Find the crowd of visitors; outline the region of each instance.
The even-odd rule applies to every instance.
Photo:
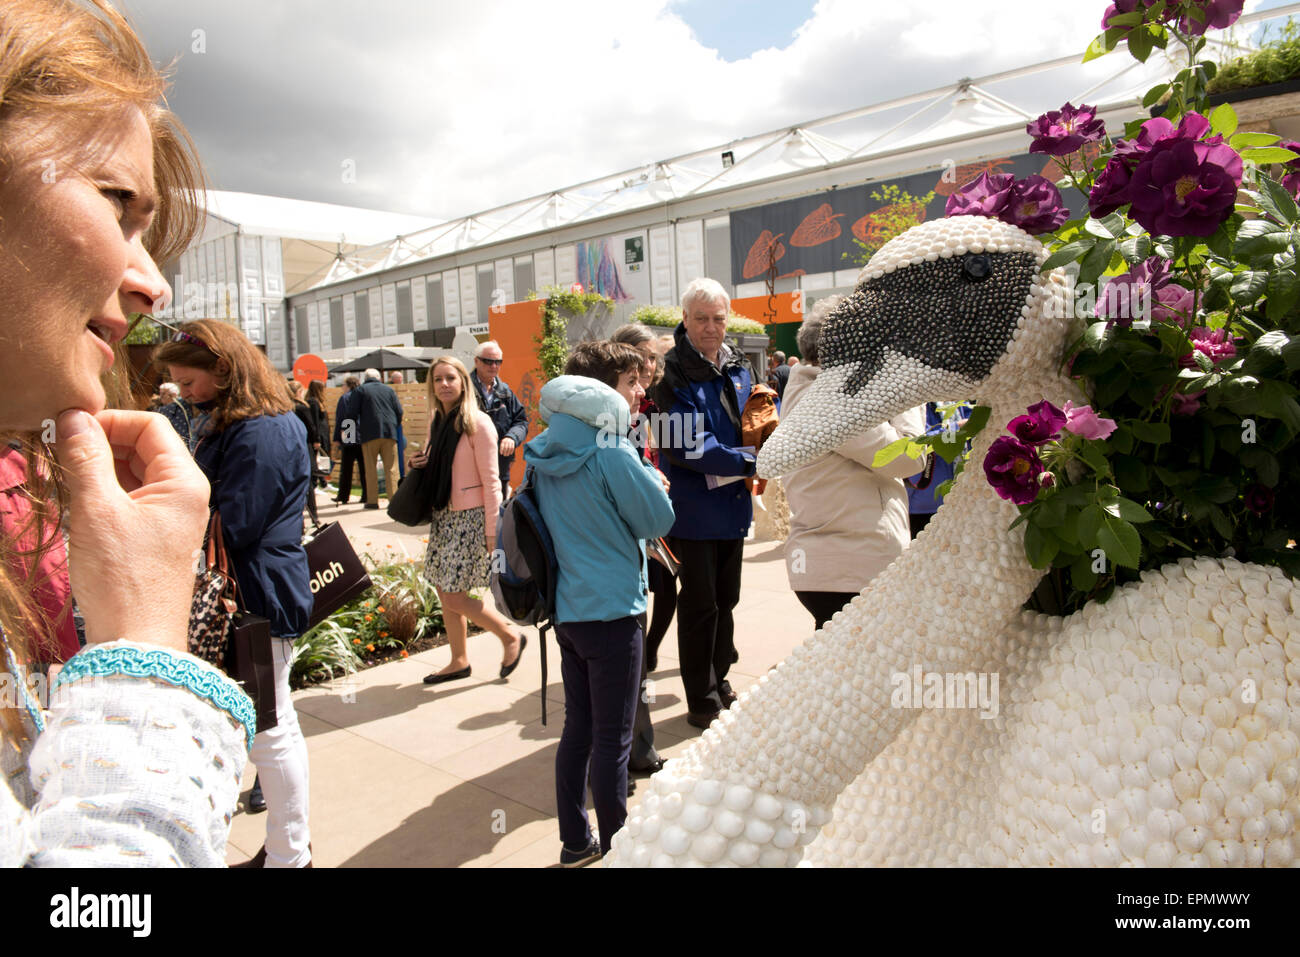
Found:
[[[126,853],[114,830],[130,817],[135,862],[221,865],[246,754],[259,771],[253,806],[267,809],[265,845],[246,867],[311,867],[308,754],[288,687],[294,640],[305,632],[313,610],[302,512],[319,525],[314,491],[326,484],[338,446],[337,504],[348,503],[357,469],[367,510],[395,492],[406,464],[403,403],[377,369],[347,379],[331,418],[323,382],[288,383],[234,324],[206,319],[182,323],[154,355],[167,377],[145,413],[116,408],[102,384],[132,314],[148,313],[171,294],[151,255],[182,250],[199,224],[185,198],[201,181],[185,135],[162,105],[163,82],[128,23],[111,9],[32,0],[0,11],[0,127],[6,176],[0,183],[0,277],[25,336],[21,353],[0,354],[10,389],[0,407],[0,428],[16,438],[0,451],[0,640],[10,672],[53,668],[67,693],[45,714],[34,700],[3,711],[0,851],[6,864],[118,863]],[[563,372],[538,395],[542,432],[528,442],[529,413],[500,375],[506,356],[495,340],[480,344],[471,370],[453,356],[437,357],[427,372],[428,429],[408,459],[431,482],[433,509],[423,573],[440,596],[451,658],[424,682],[435,685],[471,676],[467,619],[501,640],[500,679],[517,669],[528,643],[520,628],[473,594],[489,584],[499,515],[519,450],[559,561],[554,620],[566,706],[554,772],[562,864],[580,865],[604,853],[626,817],[630,774],[659,770],[648,693],[663,638],[676,614],[680,672],[691,725],[705,729],[738,699],[727,677],[739,654],[734,627],[758,446],[771,427],[754,428],[752,411],[775,398],[791,409],[817,375],[818,313],[809,317],[798,339],[804,362],[775,353],[764,385],[726,338],[728,292],[712,279],[696,279],[683,292],[681,322],[670,337],[633,325],[574,347]],[[905,547],[909,534],[905,463],[873,468],[875,450],[927,428],[920,409],[883,424],[788,477],[790,584],[819,627]],[[258,729],[248,697],[219,671],[185,652],[196,554],[210,516],[218,515],[242,609],[269,620],[276,726]],[[105,770],[55,758],[71,752],[108,754],[120,738],[104,718],[149,742]],[[170,813],[139,821],[136,804],[163,787]],[[50,154],[78,174],[50,188],[40,174]],[[590,790],[599,828],[586,816]],[[57,438],[37,432],[57,419]],[[37,250],[31,263],[10,250]]]

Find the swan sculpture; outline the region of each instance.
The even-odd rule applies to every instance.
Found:
[[[975,399],[992,407],[991,424],[974,441],[970,465],[932,521],[904,553],[822,629],[747,692],[679,758],[667,762],[616,836],[606,863],[617,866],[970,865],[1293,865],[1300,847],[1300,593],[1279,569],[1204,557],[1167,566],[1062,620],[1021,610],[1042,575],[1026,560],[1015,506],[997,496],[978,467],[1002,425],[1038,401],[1085,400],[1059,367],[1064,345],[1075,330],[1064,274],[1040,272],[1047,252],[1029,233],[991,218],[960,216],[921,224],[882,247],[863,270],[856,290],[827,320],[819,347],[824,372],[761,451],[760,473],[777,476],[815,459],[852,434],[925,401]]]

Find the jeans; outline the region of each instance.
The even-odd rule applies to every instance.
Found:
[[[272,652],[275,671],[277,727],[256,734],[248,758],[257,768],[267,806],[266,868],[295,868],[305,866],[311,859],[309,848],[309,773],[307,748],[290,695],[289,682],[292,639],[272,637]]]
[[[623,826],[627,812],[627,764],[631,744],[633,719],[641,669],[641,627],[635,616],[607,622],[556,623],[555,630],[561,653],[561,670],[565,696],[565,720],[555,762],[557,810],[561,840],[572,849],[584,848],[591,838],[585,800],[589,781],[597,818],[602,852],[607,852],[614,834]]]

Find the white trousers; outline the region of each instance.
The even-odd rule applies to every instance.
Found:
[[[248,759],[256,766],[267,805],[266,868],[296,868],[305,866],[312,858],[309,849],[309,769],[307,748],[290,695],[289,678],[292,643],[290,639],[272,638],[272,650],[275,672],[277,712],[277,727],[256,734]]]

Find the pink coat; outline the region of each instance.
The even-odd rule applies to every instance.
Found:
[[[452,485],[449,509],[458,511],[479,507],[484,507],[487,537],[495,543],[496,525],[502,499],[495,426],[487,414],[479,409],[474,413],[477,427],[473,433],[462,435],[457,445],[452,464]],[[432,432],[426,438],[426,450],[431,442]]]

